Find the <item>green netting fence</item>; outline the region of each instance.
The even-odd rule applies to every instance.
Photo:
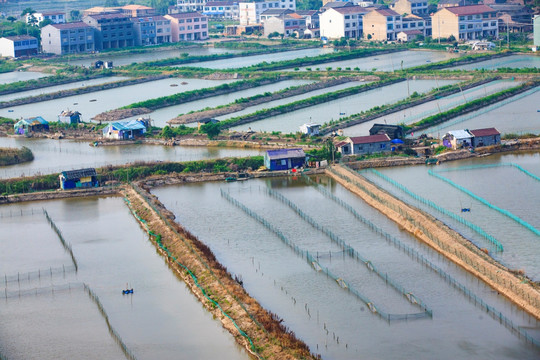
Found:
[[[497,274],[477,262],[467,254],[462,252],[442,241],[410,216],[406,210],[383,199],[367,189],[357,181],[345,175],[338,173],[334,168],[327,168],[331,173],[347,182],[356,186],[382,205],[387,207],[397,212],[418,228],[435,244],[445,252],[453,254],[487,278],[496,283],[508,288],[521,296],[523,300],[535,307],[540,307],[540,296],[530,296],[530,293],[525,291],[523,287],[527,285],[527,281],[521,281],[518,286],[512,282],[507,282],[505,278],[498,277]],[[437,271],[438,274],[469,298],[469,300],[487,312],[489,315],[521,338],[537,347],[540,347],[540,341],[534,338],[522,327],[514,323],[501,312],[486,303],[469,289],[460,283],[454,278],[447,274],[441,271]],[[341,166],[354,173],[354,170],[342,165]]]
[[[492,209],[504,215],[534,233],[535,235],[540,236],[540,231],[526,221],[515,215],[509,211],[492,204],[490,202],[458,184],[447,178],[430,169],[428,170],[428,174],[437,178],[449,184],[464,193],[483,204]]]
[[[190,276],[194,282],[194,283],[201,291],[204,297],[216,307],[220,310],[220,312],[230,320],[241,336],[247,339],[252,350],[256,353],[258,357],[261,357],[254,345],[252,340],[246,332],[242,330],[236,322],[222,307],[218,302],[211,298],[206,289],[201,286],[196,276],[188,267],[181,263],[165,245],[161,241],[161,235],[151,231],[146,221],[140,217],[132,207],[130,201],[125,197],[125,201],[133,214],[145,227],[150,236],[153,237],[160,249],[164,251],[171,260],[185,270]],[[138,193],[146,199],[148,204],[152,207],[161,218],[161,219],[165,221],[161,216],[160,212],[153,206],[147,197],[142,194],[139,190],[133,187]],[[256,321],[251,314],[248,313],[244,305],[235,296],[235,298],[241,306],[249,315],[251,319],[255,321],[260,328],[263,328],[261,324]],[[205,265],[209,269],[208,265],[199,258]],[[178,236],[179,234],[171,227]],[[193,249],[190,250],[194,253]]]
[[[488,168],[507,167],[512,167],[517,169],[521,172],[538,181],[540,181],[540,177],[539,177],[525,169],[519,165],[514,163],[498,163],[494,164],[481,164],[477,165],[465,166],[442,169],[438,169],[434,172],[440,173],[445,172],[461,171],[468,170],[484,169]]]
[[[43,213],[48,221],[51,227],[56,233],[61,243],[65,250],[69,253],[75,268],[76,273],[78,270],[78,265],[75,257],[73,253],[71,244],[67,243],[64,238],[60,230],[49,215],[47,211],[43,208]]]
[[[15,290],[9,290],[6,288],[3,293],[3,297],[6,299],[13,298],[18,298],[28,296],[33,296],[46,295],[50,294],[53,295],[55,294],[78,289],[80,290],[83,289],[83,283],[67,283],[65,284],[58,284],[47,286],[40,287],[36,287],[24,289],[19,288]]]
[[[298,246],[287,237],[277,228],[261,216],[244,205],[221,188],[220,190],[222,198],[223,197],[260,223],[276,235],[284,243],[298,255],[305,259],[310,266],[314,268],[318,272],[324,272],[326,276],[334,280],[342,288],[348,291],[362,301],[370,310],[373,313],[389,322],[400,320],[409,320],[427,317],[432,315],[431,311],[425,311],[420,313],[400,314],[390,314],[383,310],[380,306],[376,306],[372,301],[353,287],[346,281],[340,277],[334,274],[326,267],[322,266],[312,254]],[[411,293],[408,297],[410,302],[414,302],[414,297]],[[371,262],[365,266],[372,267]]]
[[[424,198],[408,189],[408,188],[389,177],[385,175],[374,169],[368,169],[364,171],[370,172],[376,175],[384,180],[388,182],[397,188],[421,203],[430,207],[441,213],[466,226],[481,236],[488,241],[499,251],[503,251],[503,245],[495,238],[491,235],[484,231],[481,227],[446,209],[436,204],[432,201]]]
[[[61,267],[56,267],[54,268],[50,267],[46,269],[39,269],[35,271],[13,274],[10,275],[4,274],[4,277],[0,278],[0,284],[8,285],[9,283],[16,282],[38,280],[48,278],[52,279],[55,276],[60,275],[64,276],[68,273],[72,272],[76,272],[76,268],[74,265],[70,265],[66,266],[64,265]]]
[[[369,270],[373,272],[382,279],[389,285],[409,300],[413,305],[417,305],[431,316],[432,316],[432,312],[422,300],[415,296],[412,292],[407,290],[389,277],[387,273],[383,272],[368,259],[363,256],[350,245],[329,229],[319,223],[283,195],[269,188],[265,188],[266,193],[289,207],[299,216],[313,227],[321,232],[331,239],[331,241],[341,247],[348,256],[363,263]]]

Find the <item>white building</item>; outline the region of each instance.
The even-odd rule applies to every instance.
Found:
[[[24,56],[28,56],[37,54],[38,50],[38,40],[34,37],[26,35],[19,35],[15,36],[5,37],[0,38],[0,56],[10,57],[14,57],[16,58]]]
[[[239,5],[237,1],[210,1],[205,4],[203,12],[204,15],[211,17],[230,19],[234,19],[235,20],[239,19]]]
[[[206,3],[206,0],[177,0],[177,7],[179,12],[189,12],[200,11],[202,12]]]
[[[239,2],[239,15],[240,25],[247,25],[260,24],[261,20],[260,15],[264,12],[269,9],[289,9],[295,11],[296,9],[296,0],[261,0],[263,1],[247,2]]]
[[[370,9],[359,6],[346,6],[344,7],[331,8],[319,15],[320,21],[320,35],[329,39],[351,38],[356,39],[362,37],[363,27],[363,17]]]
[[[306,134],[311,136],[320,134],[319,130],[321,125],[314,123],[308,123],[301,125],[300,128],[301,133]]]
[[[42,21],[46,20],[50,20],[52,24],[58,24],[66,22],[66,18],[65,13],[61,12],[44,12],[40,13],[36,12],[35,13],[26,15],[26,23],[29,24],[33,22],[35,26],[38,26]]]

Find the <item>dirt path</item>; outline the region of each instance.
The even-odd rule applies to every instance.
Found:
[[[419,239],[464,269],[485,282],[494,289],[534,317],[540,320],[540,293],[538,286],[515,270],[511,270],[496,262],[484,252],[477,248],[461,235],[433,217],[395,198],[377,187],[355,172],[338,164],[326,173],[345,187]]]
[[[275,359],[314,359],[306,345],[298,339],[283,326],[278,318],[264,309],[256,300],[252,298],[215,258],[210,249],[174,221],[174,215],[163,206],[155,196],[134,185],[124,187],[122,193],[129,201],[130,207],[143,227],[161,236],[161,245],[171,252],[168,254],[155,242],[160,253],[167,258],[168,264],[187,285],[208,311],[212,313],[234,337],[236,341],[248,351],[254,358]],[[246,337],[236,327],[233,321],[244,332]],[[219,305],[223,311],[212,302],[209,297]],[[196,280],[186,269],[190,269]]]

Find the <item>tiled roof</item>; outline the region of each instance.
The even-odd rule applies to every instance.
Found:
[[[358,6],[349,6],[351,7],[347,7],[333,8],[334,11],[336,11],[341,14],[349,14],[354,13],[352,14],[361,13],[366,13],[370,11],[371,10],[364,7]]]
[[[36,40],[36,38],[32,36],[26,35],[17,35],[13,36],[8,36],[3,38],[5,38],[13,41],[28,40],[32,40],[32,39]]]
[[[134,4],[132,4],[128,5],[122,6],[122,9],[129,10],[154,10],[154,8],[146,6]]]
[[[416,29],[414,30],[400,31],[406,34],[407,35],[419,35],[423,34],[423,32],[419,30]]]
[[[444,8],[447,10],[458,16],[480,14],[488,12],[492,12],[496,11],[492,8],[486,5],[473,5],[469,6],[460,6]]]
[[[376,12],[384,16],[398,16],[400,15],[396,12],[392,10],[388,9],[376,9],[372,11],[375,12]]]
[[[127,15],[119,13],[109,13],[105,14],[92,14],[87,16],[98,20],[99,19],[106,19],[125,18],[130,18]]]
[[[500,135],[500,132],[495,128],[483,128],[485,129],[481,129],[469,130],[470,133],[475,136],[489,136]]]
[[[56,24],[48,24],[51,26],[57,29],[62,30],[66,29],[83,28],[87,28],[91,27],[87,24],[81,21],[79,22],[66,23]]]
[[[181,19],[197,17],[206,17],[206,16],[198,12],[181,12],[183,13],[165,15],[167,16],[165,17],[171,17],[177,19]]]
[[[70,180],[79,179],[84,177],[88,177],[97,176],[97,174],[95,168],[84,168],[86,169],[82,169],[67,171],[63,171],[62,174],[66,180]]]
[[[351,137],[350,140],[351,140],[353,144],[364,144],[380,142],[386,142],[391,140],[388,136],[387,134],[378,134],[376,135],[365,136],[355,137]]]

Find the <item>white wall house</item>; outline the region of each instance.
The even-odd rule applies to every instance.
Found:
[[[296,0],[261,0],[263,1],[249,2],[239,2],[239,15],[240,25],[247,25],[260,24],[261,20],[260,15],[267,10],[272,9],[289,9],[295,11],[296,9]]]
[[[346,6],[348,7],[331,8],[320,15],[320,35],[329,39],[351,38],[356,39],[362,37],[363,25],[363,15],[367,13],[369,10],[360,6]]]
[[[34,19],[33,21],[35,26],[38,26],[42,21],[47,20],[49,20],[54,24],[66,23],[66,17],[64,13],[62,12],[44,12],[40,13],[36,12],[35,13],[26,15],[26,23],[28,24],[32,22],[32,18]]]

